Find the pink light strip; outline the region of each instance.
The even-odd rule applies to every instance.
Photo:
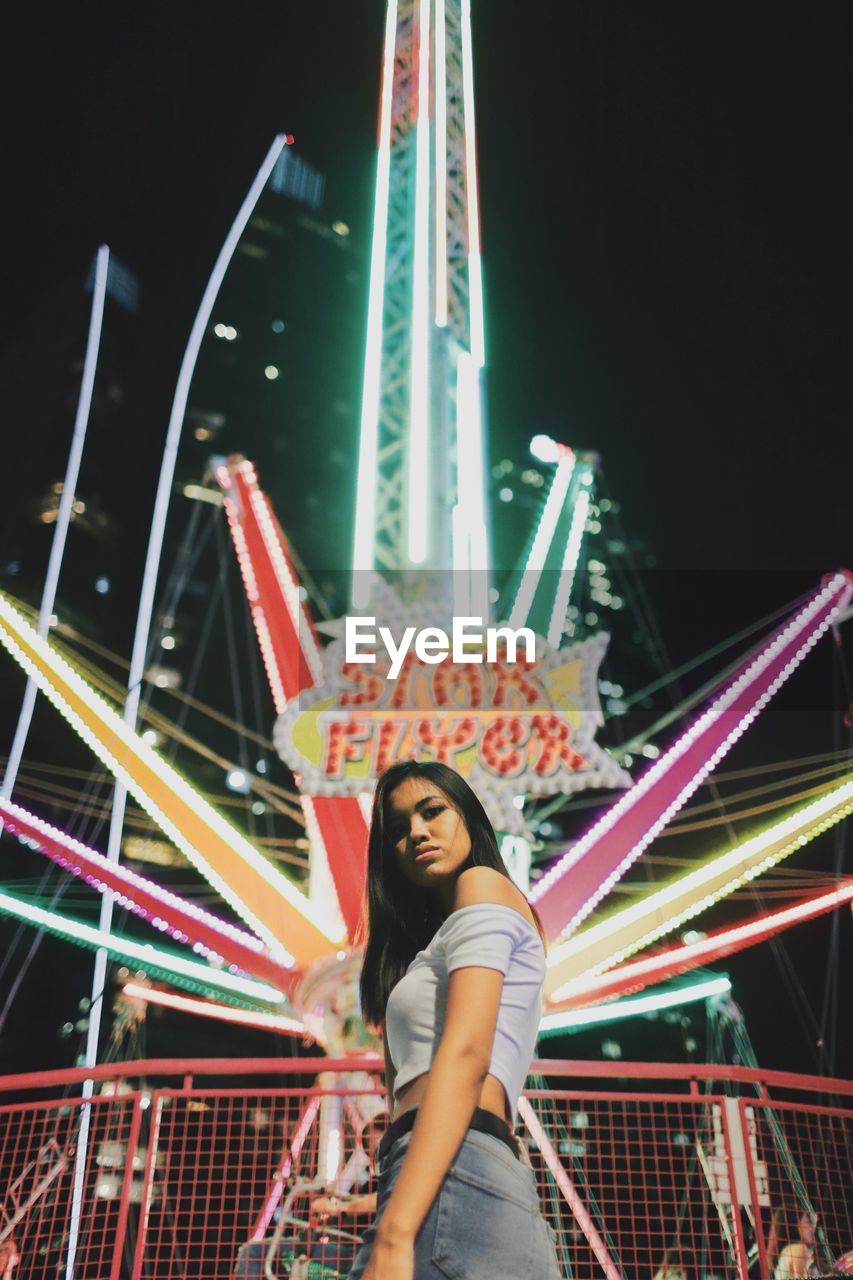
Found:
[[[268,1196],[252,1231],[251,1242],[256,1243],[262,1241],[277,1206],[282,1197],[286,1183],[294,1163],[298,1158],[320,1106],[321,1097],[314,1097],[309,1102],[303,1112],[296,1134],[288,1152],[277,1168]]]
[[[783,930],[831,911],[853,899],[853,880],[845,882],[837,889],[806,900],[784,910],[755,918],[739,926],[716,932],[697,942],[671,947],[653,956],[618,966],[608,973],[566,984],[572,989],[568,997],[547,1008],[549,1013],[580,1007],[636,993],[652,983],[676,977],[697,967],[720,959],[763,941]]]
[[[0,799],[0,816],[9,830],[68,871],[83,878],[100,893],[113,892],[118,903],[183,944],[192,944],[192,951],[214,963],[227,964],[232,973],[238,971],[269,981],[280,990],[287,991],[293,987],[296,975],[269,956],[262,942],[249,933],[217,917],[123,866],[116,863],[31,814],[13,802]]]
[[[576,1222],[601,1268],[606,1280],[624,1280],[622,1273],[611,1257],[603,1240],[597,1230],[585,1204],[559,1158],[543,1127],[539,1121],[528,1098],[520,1098],[518,1105],[519,1111],[531,1135],[536,1143]]]
[[[569,936],[582,922],[685,803],[805,657],[853,596],[853,577],[840,572],[828,578],[809,602],[773,636],[757,655],[748,660],[713,703],[558,862],[531,891],[530,900],[536,904],[550,938]]]
[[[303,1036],[306,1030],[302,1023],[284,1016],[251,1011],[184,996],[129,981],[122,986],[123,995],[178,1011],[283,1034]]]

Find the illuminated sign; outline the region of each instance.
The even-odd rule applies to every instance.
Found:
[[[453,767],[470,782],[499,831],[529,834],[515,797],[523,795],[569,794],[584,788],[629,786],[630,777],[593,739],[602,720],[597,691],[598,670],[610,638],[604,633],[561,649],[552,649],[540,635],[533,646],[514,645],[509,629],[465,630],[464,642],[433,647],[429,652],[411,643],[412,636],[438,631],[425,606],[404,609],[397,601],[383,627],[361,618],[357,661],[347,661],[353,653],[352,618],[322,625],[333,638],[322,653],[324,675],[317,685],[290,701],[276,722],[275,741],[279,754],[298,777],[302,792],[311,795],[355,795],[372,792],[375,779],[391,764],[403,759],[436,760]],[[458,618],[442,633],[459,639]]]

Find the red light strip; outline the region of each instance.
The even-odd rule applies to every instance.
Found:
[[[251,1011],[185,996],[133,982],[128,982],[122,987],[123,994],[130,998],[140,1000],[178,1011],[283,1034],[302,1036],[307,1034],[305,1026],[296,1020],[279,1015]]]
[[[580,1007],[636,993],[653,983],[661,982],[750,947],[790,927],[829,912],[853,900],[853,880],[843,882],[836,890],[804,900],[792,907],[767,915],[762,915],[740,925],[713,933],[696,942],[669,948],[653,956],[618,966],[606,974],[578,980],[574,991],[566,998],[548,1008],[548,1013]]]
[[[312,844],[319,841],[325,854],[334,883],[340,909],[350,938],[354,938],[360,921],[366,876],[368,826],[357,797],[331,797],[302,795],[301,802]]]
[[[226,513],[276,710],[280,715],[289,701],[322,678],[321,647],[305,602],[300,597],[300,585],[289,555],[285,538],[266,495],[259,489],[254,464],[236,455],[216,470],[216,477],[224,493]]]

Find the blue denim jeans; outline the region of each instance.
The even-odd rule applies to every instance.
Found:
[[[469,1129],[415,1239],[415,1280],[562,1280],[556,1255],[554,1232],[541,1213],[534,1172],[518,1160],[498,1137]],[[362,1280],[378,1225],[397,1178],[413,1133],[402,1134],[388,1150],[379,1168],[377,1211],[373,1224],[366,1230],[347,1280]]]

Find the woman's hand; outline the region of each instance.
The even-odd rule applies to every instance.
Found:
[[[374,1241],[369,1260],[363,1275],[363,1280],[414,1280],[414,1257],[415,1249],[413,1236],[395,1237],[383,1236],[380,1229]]]

